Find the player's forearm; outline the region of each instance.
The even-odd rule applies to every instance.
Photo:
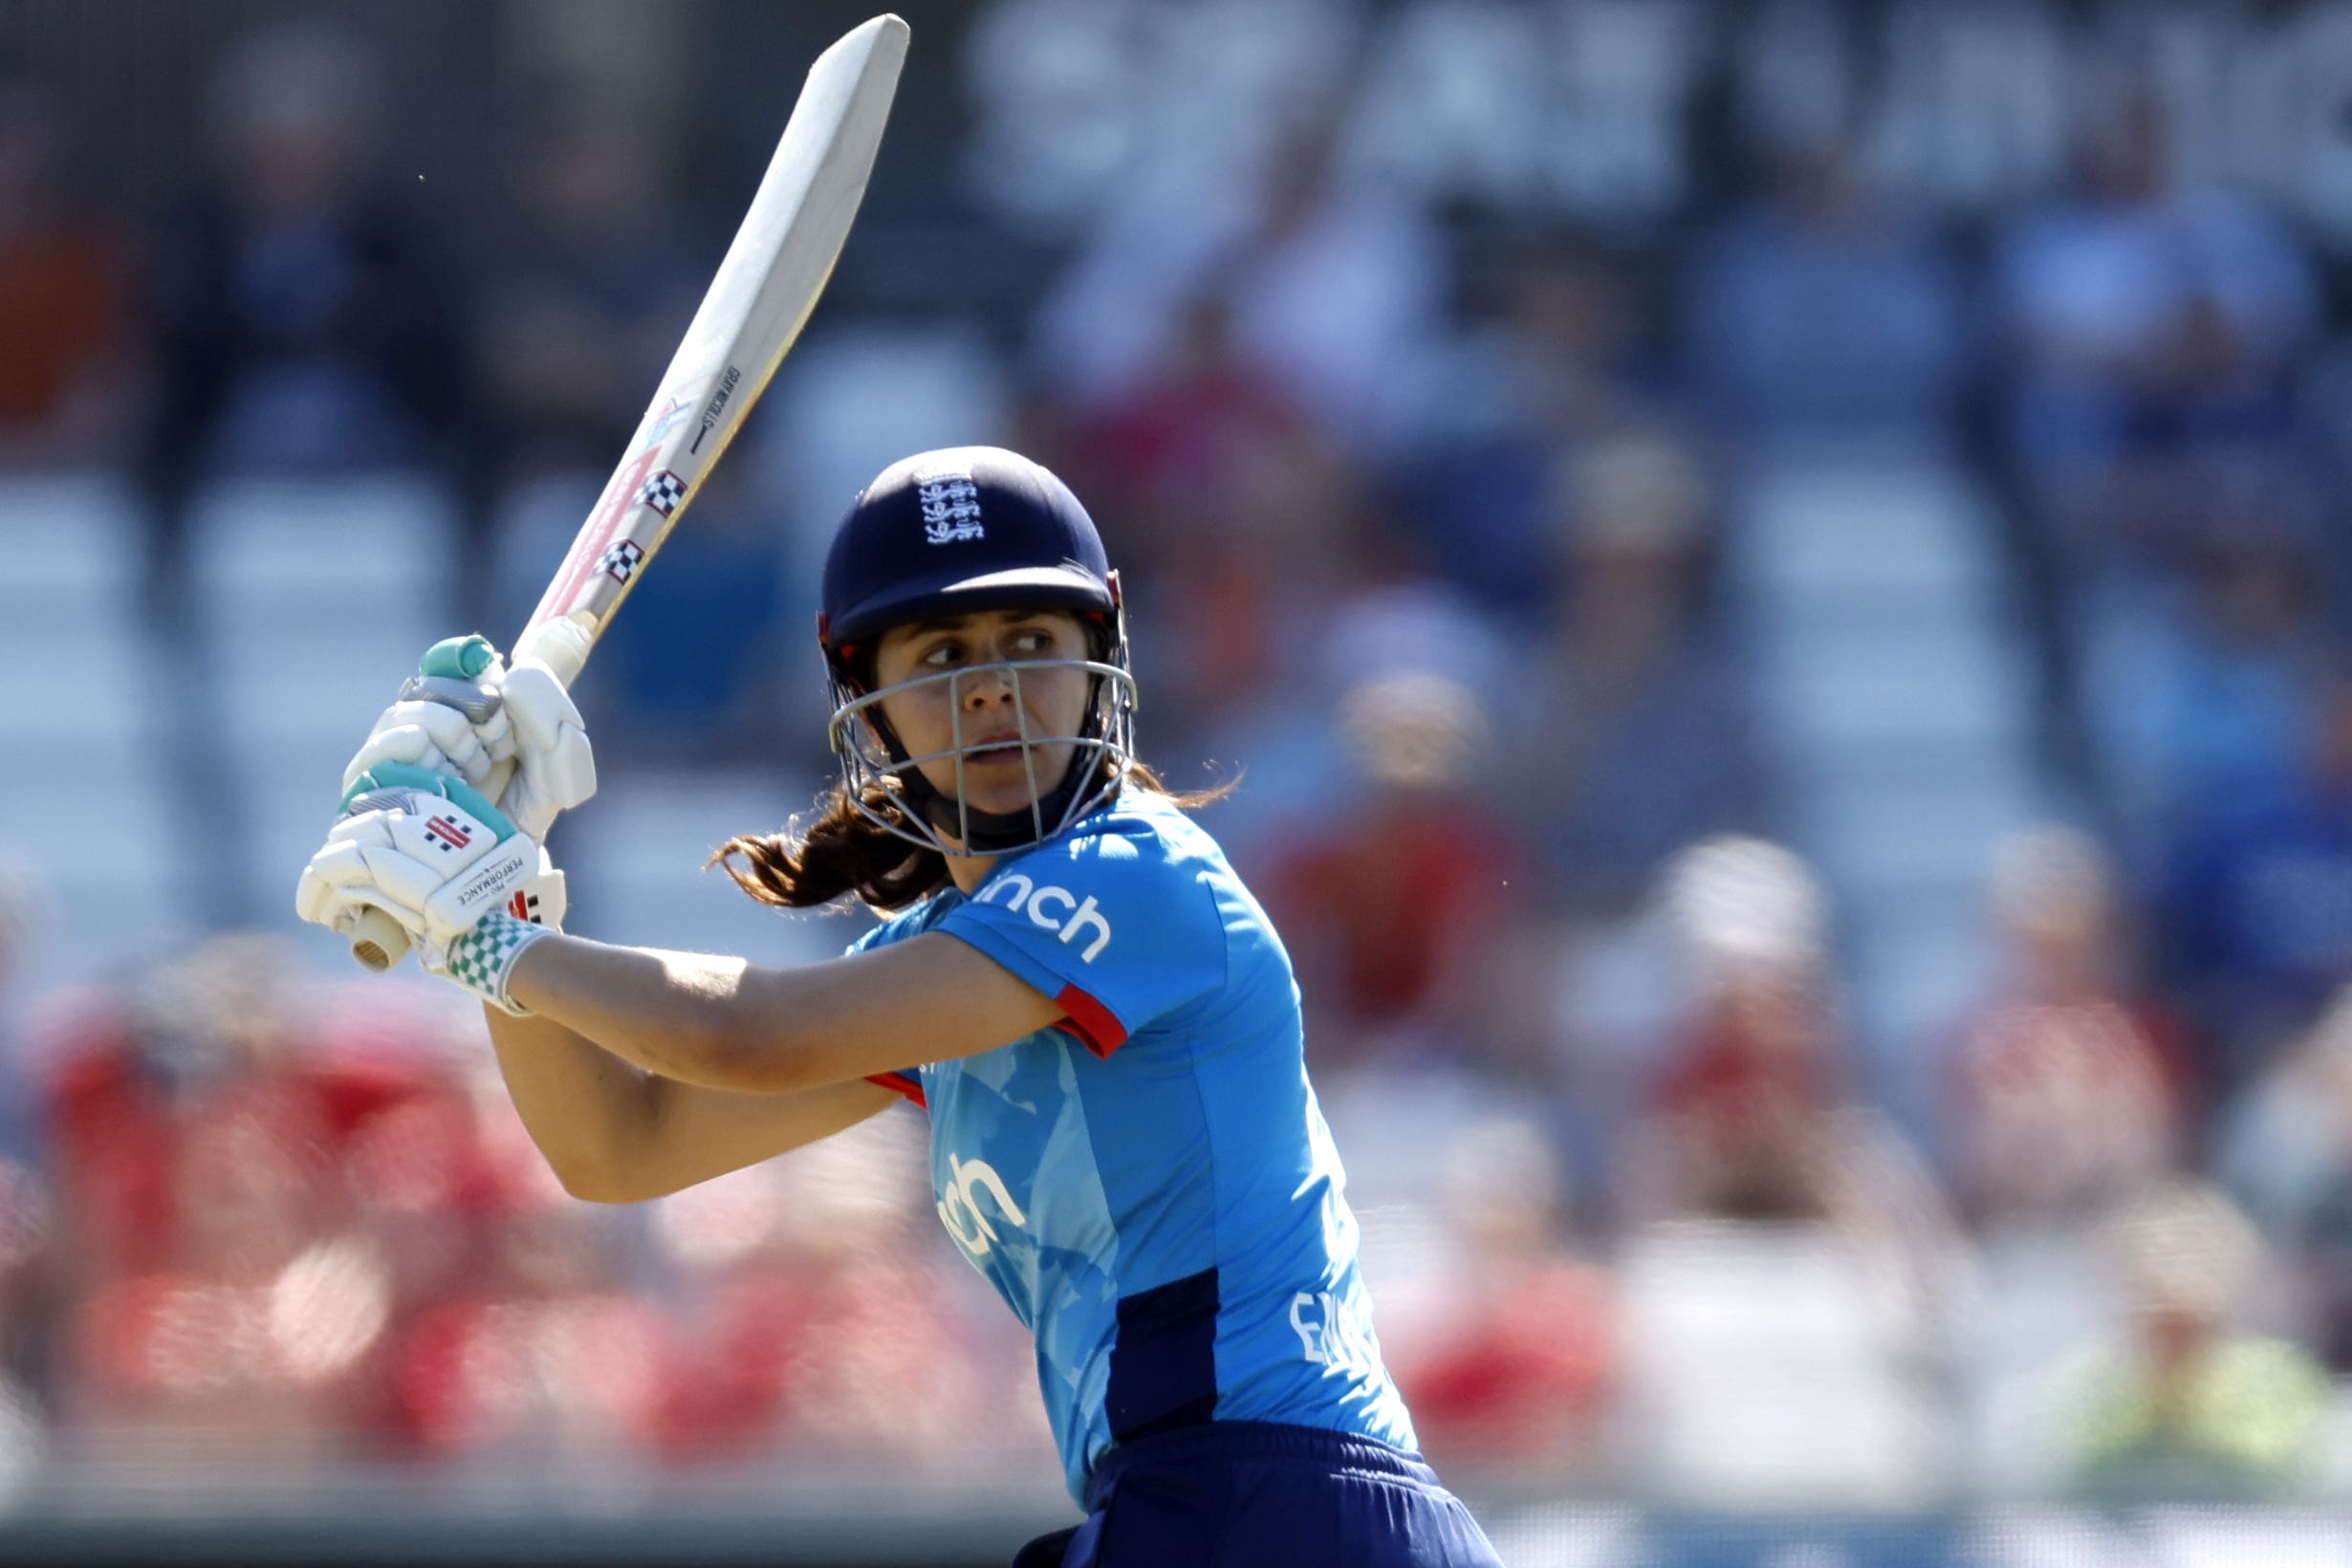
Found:
[[[653,1123],[658,1081],[561,1024],[543,1017],[516,1018],[495,1008],[484,1008],[499,1068],[524,1126],[567,1190],[577,1197],[608,1201],[628,1187],[628,1167],[635,1153],[645,1146]]]
[[[792,1073],[790,1040],[755,1037],[744,988],[751,967],[739,958],[610,946],[561,935],[536,943],[518,956],[508,982],[508,996],[534,1013],[562,1025],[630,1065],[679,1082],[743,1092],[773,1092],[811,1087],[831,1078]]]

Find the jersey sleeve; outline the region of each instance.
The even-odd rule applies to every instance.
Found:
[[[915,1068],[909,1068],[891,1072],[867,1076],[866,1081],[891,1090],[927,1112],[927,1097],[919,1073]]]
[[[995,872],[972,899],[949,911],[936,927],[989,956],[1063,1008],[1072,1033],[1099,1056],[1108,1056],[1129,1037],[1157,1019],[1225,981],[1225,937],[1213,894],[1189,865],[1170,860],[1154,837],[1107,835],[1052,842]]]
[[[866,1081],[891,1090],[928,1113],[927,1097],[919,1067],[910,1066],[897,1071],[867,1076]],[[904,933],[898,922],[889,922],[876,926],[862,934],[845,948],[844,956],[850,956],[903,939]]]

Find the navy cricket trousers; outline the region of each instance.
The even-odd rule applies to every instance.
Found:
[[[1375,1440],[1316,1428],[1261,1423],[1212,1422],[1144,1438],[1110,1450],[1088,1484],[1084,1523],[1029,1545],[1015,1560],[1014,1568],[1501,1568],[1500,1560],[1470,1514],[1422,1460]]]

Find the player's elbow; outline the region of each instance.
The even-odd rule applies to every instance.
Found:
[[[656,1195],[624,1179],[624,1174],[606,1166],[569,1163],[552,1165],[561,1187],[570,1197],[584,1202],[602,1205],[623,1205],[637,1203]]]
[[[643,1183],[633,1178],[628,1162],[578,1146],[551,1145],[548,1141],[534,1140],[548,1167],[567,1196],[582,1201],[600,1204],[629,1204],[656,1194],[643,1189]]]

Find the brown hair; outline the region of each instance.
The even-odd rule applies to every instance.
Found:
[[[850,892],[871,907],[896,912],[948,884],[950,881],[946,856],[892,834],[861,813],[838,780],[821,801],[815,820],[774,834],[733,836],[705,864],[721,866],[748,895],[765,904],[791,908],[819,906]],[[1221,799],[1235,787],[1233,779],[1203,792],[1171,792],[1146,765],[1133,761],[1122,789],[1138,789],[1166,797],[1182,808],[1192,809]],[[905,815],[879,783],[869,783],[861,802],[886,819],[903,822]]]

